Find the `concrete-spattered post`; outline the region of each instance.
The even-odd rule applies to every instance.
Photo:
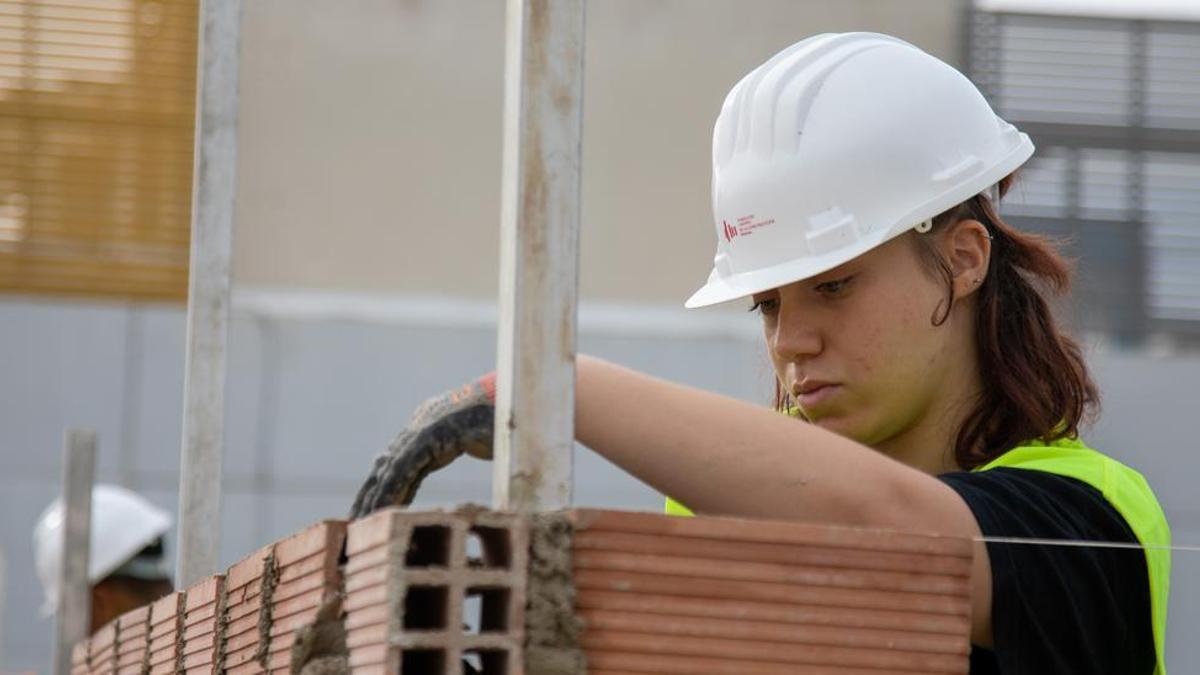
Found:
[[[62,555],[58,579],[58,592],[55,621],[55,646],[53,668],[54,675],[69,675],[71,668],[71,651],[74,644],[88,635],[91,614],[88,572],[90,548],[91,507],[96,448],[96,434],[90,430],[70,429],[65,433],[63,459],[62,498],[63,502]]]
[[[584,29],[586,0],[508,0],[504,130],[494,486],[494,501],[496,508],[529,511],[559,509],[571,504],[578,250],[580,206]]]
[[[217,570],[219,560],[221,483],[224,430],[224,399],[231,278],[232,227],[235,189],[238,76],[242,0],[202,0],[200,7],[200,39],[194,169],[183,427],[180,486],[179,535],[176,582],[180,589]]]

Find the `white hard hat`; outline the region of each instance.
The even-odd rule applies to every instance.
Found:
[[[686,301],[687,308],[712,305],[813,277],[848,261],[992,187],[1026,161],[1034,151],[1029,137],[997,116],[974,85],[957,70],[908,43],[883,34],[860,33],[816,35],[787,48],[744,77],[727,95],[714,129],[712,200],[718,242],[713,270],[706,284]]]
[[[171,516],[132,491],[114,485],[98,484],[93,487],[91,511],[90,551],[88,570],[89,582],[94,584],[126,565],[141,551],[164,535],[172,524]],[[59,590],[59,576],[63,550],[64,517],[62,499],[57,497],[42,513],[34,529],[33,538],[36,569],[45,594],[45,602],[42,608],[44,614],[52,613],[56,608]]]

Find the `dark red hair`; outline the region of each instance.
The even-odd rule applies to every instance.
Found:
[[[1099,398],[1078,343],[1059,328],[1046,299],[1046,294],[1062,295],[1070,289],[1071,266],[1050,238],[1016,230],[1003,221],[988,199],[979,195],[935,217],[933,233],[968,218],[984,223],[992,237],[990,268],[976,295],[975,329],[982,393],[957,432],[954,447],[956,461],[964,470],[980,466],[1023,442],[1036,439],[1048,441],[1077,436],[1080,426],[1096,407]],[[931,236],[912,237],[922,259],[945,284],[947,295],[930,320],[939,326],[947,319],[955,301],[952,269]],[[786,411],[792,404],[789,393],[776,380],[775,407]],[[1006,194],[1014,179],[1011,175],[1000,182],[1000,196]]]

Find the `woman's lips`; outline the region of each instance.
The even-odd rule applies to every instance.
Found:
[[[804,409],[811,409],[826,401],[840,391],[841,386],[837,384],[825,384],[794,395],[799,406]]]

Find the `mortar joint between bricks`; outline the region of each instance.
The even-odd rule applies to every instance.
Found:
[[[174,671],[175,675],[182,675],[184,672],[183,661],[184,663],[183,645],[184,637],[184,621],[185,617],[187,593],[185,589],[182,593],[175,607],[174,628],[175,638]]]
[[[225,608],[227,603],[228,589],[226,579],[222,576],[219,592],[216,597],[215,612],[216,617],[215,626],[216,633],[215,638],[217,645],[213,665],[214,673],[224,673],[225,647],[227,618]]]
[[[270,651],[271,633],[273,609],[272,604],[273,597],[278,581],[279,568],[275,553],[275,547],[271,546],[264,563],[263,577],[261,583],[261,601],[258,626],[259,638],[254,658],[265,671],[270,671],[268,662]]]

